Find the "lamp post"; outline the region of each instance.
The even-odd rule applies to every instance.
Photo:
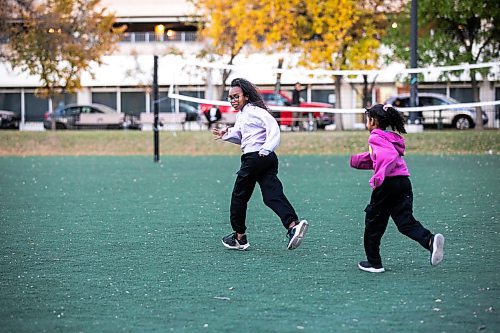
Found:
[[[154,30],[157,42],[158,41],[163,41],[163,37],[165,32],[165,26],[162,24],[157,24],[159,25],[155,25]]]
[[[154,122],[153,126],[154,140],[154,162],[159,162],[160,158],[159,147],[159,133],[158,129],[159,117],[159,100],[158,77],[158,56],[155,55],[154,58],[153,81],[153,100]]]
[[[417,14],[418,8],[418,0],[411,0],[411,21],[410,44],[410,68],[417,68],[418,56],[417,36],[418,24],[418,18]],[[418,100],[418,77],[417,73],[411,73],[410,84],[410,107],[416,107],[419,105]],[[414,131],[421,131],[422,127],[419,123],[420,123],[418,112],[411,111],[409,115],[409,124],[411,127],[415,127]]]

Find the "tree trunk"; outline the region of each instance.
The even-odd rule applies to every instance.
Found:
[[[471,79],[471,85],[473,92],[473,101],[476,103],[480,101],[479,94],[478,83],[476,79],[475,70],[471,69],[470,71]],[[474,120],[476,124],[475,129],[478,130],[482,130],[484,129],[482,117],[482,109],[480,106],[476,107],[475,106],[476,114],[475,120]]]
[[[224,69],[222,75],[222,84],[219,93],[219,100],[222,100],[224,96],[223,97],[226,87],[226,81],[231,73],[231,70],[227,69]]]
[[[370,102],[369,99],[368,79],[368,75],[367,74],[363,74],[363,107],[365,108],[369,107]]]
[[[220,100],[222,100],[226,87],[226,82],[232,71],[231,69],[224,69],[222,73],[222,82],[221,89],[219,92]],[[231,55],[228,65],[232,65],[234,59],[238,53],[237,51],[234,55]]]
[[[56,116],[54,112],[53,99],[51,95],[49,98],[49,116],[51,120],[51,130],[56,130],[56,121],[55,116]]]
[[[342,108],[341,97],[341,90],[342,76],[340,75],[336,75],[335,78],[335,107],[336,109],[340,109]],[[343,129],[342,114],[340,113],[336,113],[335,116],[336,130],[338,131],[342,131]]]

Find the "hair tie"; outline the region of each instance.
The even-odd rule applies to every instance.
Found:
[[[387,112],[387,109],[391,107],[394,107],[390,104],[384,104],[386,105],[382,105],[384,106],[382,107],[385,112]]]

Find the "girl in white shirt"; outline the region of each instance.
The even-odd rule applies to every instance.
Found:
[[[283,225],[288,231],[287,235],[289,239],[288,249],[292,250],[300,245],[308,227],[308,222],[305,220],[299,221],[294,209],[284,194],[281,181],[277,178],[278,168],[278,159],[274,151],[280,142],[280,132],[278,124],[263,101],[255,86],[250,82],[241,78],[232,80],[228,98],[233,108],[239,110],[234,127],[222,129],[215,128],[211,131],[217,138],[240,145],[243,153],[241,157],[241,166],[234,185],[231,201],[230,216],[231,225],[234,232],[222,239],[223,245],[229,249],[246,250],[249,246],[246,234],[246,216],[247,204],[250,199],[257,182],[261,189],[264,203],[274,211],[280,218]]]

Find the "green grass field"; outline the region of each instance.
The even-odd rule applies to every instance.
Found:
[[[0,156],[58,156],[77,155],[98,156],[148,155],[153,156],[153,133],[138,131],[56,131],[34,132],[0,131]],[[417,133],[405,135],[407,142],[407,154],[430,154],[434,155],[451,154],[489,154],[496,155],[500,154],[500,130],[474,131],[435,131],[427,130],[422,133]],[[323,131],[315,132],[284,132],[277,152],[282,155],[317,155],[350,154],[367,149],[368,131],[345,131],[341,132]],[[208,131],[198,132],[160,132],[159,137],[161,155],[205,156],[210,155],[239,155],[239,150],[236,146],[222,142],[214,142],[213,137]]]
[[[441,232],[446,236],[445,259],[440,266],[430,267],[427,252],[416,243],[402,236],[391,222],[382,241],[382,255],[387,272],[380,274],[360,272],[355,264],[364,257],[362,243],[364,208],[370,197],[368,182],[371,172],[349,169],[347,155],[289,155],[282,152],[280,156],[280,175],[287,195],[301,217],[309,219],[310,229],[301,247],[294,251],[286,251],[285,232],[276,216],[264,204],[257,189],[249,206],[248,218],[250,250],[245,252],[224,250],[219,239],[231,231],[228,220],[230,195],[239,163],[238,156],[181,156],[163,155],[160,164],[154,164],[150,156],[0,156],[0,303],[0,332],[390,332],[498,332],[500,328],[500,274],[498,260],[500,254],[499,157],[494,150],[493,155],[437,155],[429,145],[431,155],[409,155],[406,159],[411,172],[415,198],[415,216],[432,232]]]

